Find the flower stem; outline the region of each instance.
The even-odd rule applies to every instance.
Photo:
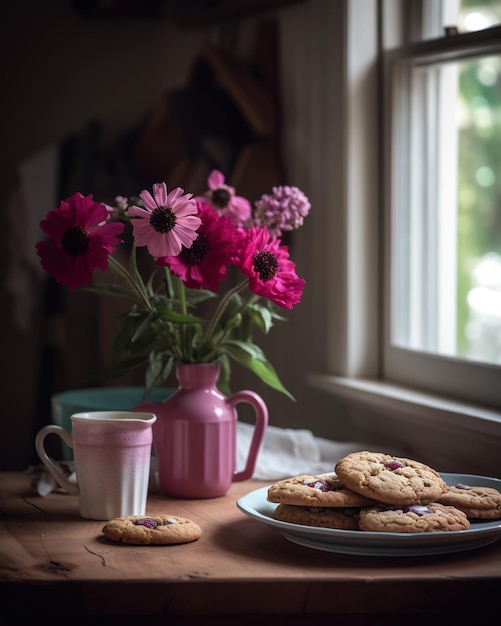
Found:
[[[206,331],[204,338],[204,343],[209,341],[217,326],[217,325],[227,306],[229,301],[233,295],[240,292],[246,287],[248,283],[248,279],[246,279],[232,289],[229,290],[221,300],[211,321]]]
[[[184,284],[181,278],[177,277],[178,295],[180,303],[181,312],[185,317],[187,314],[187,308],[186,293]],[[188,349],[187,332],[187,328],[182,324],[180,326],[182,353],[187,355]]]
[[[174,291],[172,281],[172,276],[170,271],[168,267],[166,265],[164,268],[164,278],[166,286],[166,292],[167,296],[170,300],[173,299],[174,293]]]
[[[114,270],[125,279],[137,294],[139,298],[146,308],[151,311],[152,309],[152,305],[147,296],[142,285],[134,279],[133,275],[120,263],[112,256],[110,255],[108,259]]]

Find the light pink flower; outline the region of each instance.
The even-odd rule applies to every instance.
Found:
[[[201,221],[197,214],[197,206],[190,193],[184,194],[184,190],[178,187],[167,194],[167,185],[163,182],[153,185],[153,197],[148,190],[144,190],[139,194],[144,208],[133,205],[128,209],[128,213],[136,218],[131,220],[134,238],[136,246],[147,246],[149,253],[154,257],[176,256],[181,250],[183,245],[189,248],[197,236],[196,231]]]
[[[311,207],[309,200],[299,188],[292,186],[276,186],[272,188],[272,194],[265,194],[255,204],[256,209],[252,218],[252,225],[266,227],[273,236],[280,237],[284,231],[290,231],[301,226]]]
[[[207,202],[221,215],[228,215],[232,220],[236,226],[240,227],[251,217],[251,204],[246,198],[235,195],[235,188],[226,184],[224,175],[219,170],[213,170],[210,174],[207,181],[209,189],[202,198]]]

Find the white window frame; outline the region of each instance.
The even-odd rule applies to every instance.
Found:
[[[415,163],[408,164],[406,172],[401,166],[401,153],[408,153],[407,142],[402,127],[408,127],[410,133],[420,131],[412,127],[412,107],[429,106],[440,108],[445,102],[438,91],[442,86],[443,74],[437,75],[437,81],[429,90],[419,89],[413,90],[407,82],[413,74],[412,69],[421,63],[430,63],[446,60],[466,58],[480,54],[501,54],[501,27],[491,29],[429,40],[392,50],[386,53],[387,91],[384,139],[386,144],[384,180],[386,181],[384,198],[386,233],[385,253],[388,257],[385,272],[384,344],[383,349],[383,377],[396,382],[442,394],[458,400],[473,402],[501,410],[501,367],[467,360],[434,352],[440,348],[436,340],[438,327],[454,317],[445,308],[443,317],[437,314],[442,304],[438,299],[447,284],[454,294],[453,273],[445,271],[445,276],[434,273],[437,266],[444,267],[439,261],[456,254],[454,241],[448,241],[445,249],[436,246],[437,256],[430,258],[419,283],[419,269],[411,267],[415,258],[420,265],[423,256],[420,249],[414,255],[414,241],[408,243],[410,266],[409,274],[413,276],[416,292],[409,291],[408,298],[416,314],[410,317],[419,321],[406,331],[409,349],[400,346],[391,333],[392,324],[398,316],[393,308],[395,284],[395,264],[405,262],[401,244],[395,245],[400,232],[407,229],[401,228],[395,218],[399,216],[399,185],[410,186],[417,205],[422,205],[419,193],[430,188],[433,195],[442,174],[435,169],[440,161],[439,153],[432,153],[425,144],[419,161],[427,164],[427,171],[416,173]],[[429,213],[425,230],[411,229],[414,236],[426,242],[441,228],[435,217],[439,211]],[[419,310],[420,294],[431,291],[436,297],[436,301],[428,302],[427,310]],[[396,144],[393,129],[399,117],[400,137],[404,136],[404,147]],[[413,102],[395,102],[395,92],[400,96],[407,93],[413,94]],[[455,202],[448,202],[448,214],[453,226],[455,222],[454,213]],[[416,102],[415,94],[425,92],[431,96],[424,102]],[[416,345],[423,346],[423,332],[430,341],[420,349],[410,349]],[[424,186],[420,175],[428,177]],[[412,206],[409,212],[410,220],[414,214]],[[433,145],[441,150],[440,141]],[[424,289],[424,283],[432,289]]]
[[[391,153],[399,155],[391,166],[396,172],[392,194],[385,206],[397,204],[405,210],[394,211],[391,253],[396,262],[392,264],[391,291],[401,295],[390,304],[391,316],[395,323],[393,342],[398,346],[443,354],[455,355],[456,317],[456,292],[457,168],[457,143],[450,143],[455,136],[455,118],[450,113],[457,99],[457,68],[453,65],[430,68],[413,67],[413,63],[402,61],[394,68],[393,95],[396,99],[395,110],[400,114],[394,124],[400,137],[405,136],[405,142],[392,141]],[[423,133],[422,120],[429,121],[428,131]]]

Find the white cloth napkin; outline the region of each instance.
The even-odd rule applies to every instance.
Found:
[[[39,496],[46,496],[55,491],[59,491],[63,493],[67,493],[64,489],[60,488],[52,476],[43,465],[39,465],[35,466],[29,466],[27,472],[30,478],[31,486],[36,489]],[[74,463],[71,461],[55,461],[55,465],[57,466],[64,477],[71,482],[77,483],[76,475],[74,469]]]
[[[317,437],[310,431],[305,429],[291,429],[268,426],[257,459],[253,479],[273,481],[301,474],[319,474],[333,471],[335,463],[344,456],[352,452],[363,450],[374,450],[373,446],[358,442],[339,442]],[[239,471],[244,468],[247,458],[254,427],[244,422],[238,422],[237,437],[237,467]]]

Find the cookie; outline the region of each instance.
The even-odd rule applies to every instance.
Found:
[[[501,493],[494,488],[478,486],[473,486],[459,483],[448,487],[447,491],[440,496],[437,501],[442,504],[453,506],[461,510],[466,514],[468,518],[477,519],[501,519]]]
[[[268,490],[267,499],[271,502],[298,506],[329,507],[360,507],[375,504],[374,500],[363,496],[347,489],[335,473],[321,476],[305,475],[300,475],[275,482]]]
[[[155,517],[139,516],[120,517],[107,521],[101,532],[110,540],[127,544],[156,545],[167,545],[191,542],[200,538],[202,534],[201,528],[194,522],[189,519],[172,515],[160,515]]]
[[[348,489],[382,503],[400,505],[425,504],[436,501],[447,489],[447,485],[438,472],[425,464],[414,460],[382,453],[363,451],[359,451],[348,455],[339,460],[335,467],[335,473]]]
[[[279,504],[276,508],[273,514],[274,519],[285,522],[296,524],[334,529],[354,530],[358,530],[358,514],[360,509],[356,508],[339,508],[305,507],[283,504]]]
[[[455,531],[466,530],[471,526],[465,513],[453,507],[435,503],[424,505],[419,504],[400,507],[382,504],[362,509],[359,516],[359,528],[364,531],[383,532],[410,533],[445,531]]]

